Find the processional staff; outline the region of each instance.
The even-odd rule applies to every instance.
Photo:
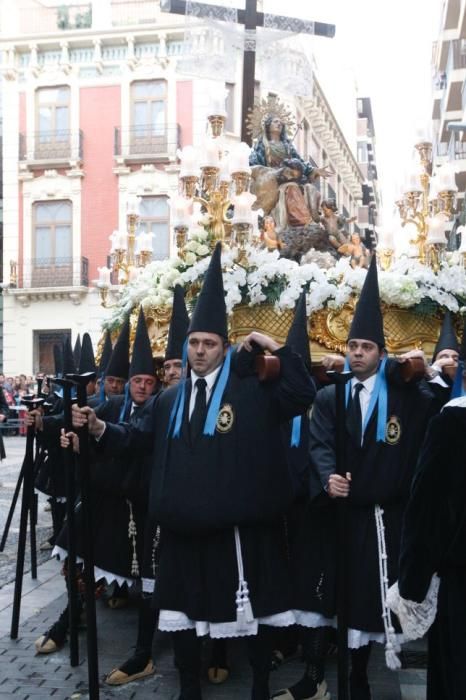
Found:
[[[98,659],[95,596],[93,536],[90,473],[90,456],[88,426],[84,425],[78,429],[79,446],[78,465],[81,499],[83,530],[83,549],[86,611],[87,621],[87,652],[89,691],[90,700],[98,700],[99,694]],[[87,372],[82,374],[67,374],[67,379],[71,380],[77,387],[77,403],[79,407],[87,406],[87,384],[95,379],[96,372]]]
[[[79,617],[78,608],[78,590],[76,556],[76,536],[75,513],[76,494],[75,485],[75,457],[72,442],[69,447],[64,449],[65,478],[66,482],[67,530],[67,578],[70,648],[70,666],[77,666],[79,662],[79,653],[78,630]],[[64,429],[66,433],[73,430],[71,414],[72,406],[71,389],[76,385],[68,378],[55,378],[54,382],[63,388],[63,399]]]
[[[25,455],[21,469],[23,485],[17,555],[12,620],[10,634],[11,639],[17,639],[19,622],[24,565],[28,520],[29,516],[31,520],[31,535],[34,527],[34,450],[35,428],[33,424],[28,426],[27,430]],[[29,396],[22,398],[22,402],[30,412],[42,405],[44,401],[42,398],[36,398]],[[31,536],[31,556],[33,553],[33,545],[36,539]]]
[[[348,499],[339,497],[336,504],[337,510],[337,536],[338,548],[337,571],[337,610],[338,696],[339,700],[348,700],[349,696],[348,623]],[[335,465],[337,474],[346,477],[348,469],[346,462],[345,442],[346,436],[346,425],[345,388],[346,384],[352,377],[354,373],[347,371],[339,372],[330,370],[327,375],[335,385],[336,432],[335,437]]]

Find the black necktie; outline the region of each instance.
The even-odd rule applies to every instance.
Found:
[[[204,378],[198,378],[195,383],[197,391],[195,399],[195,404],[190,419],[190,434],[192,440],[196,439],[201,433],[203,430],[206,418],[206,389],[207,383]]]
[[[361,382],[354,385],[354,394],[348,406],[346,422],[348,430],[354,439],[357,445],[360,446],[362,438],[362,416],[360,400],[360,393],[364,386]]]

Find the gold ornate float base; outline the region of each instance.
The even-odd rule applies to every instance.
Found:
[[[415,348],[424,350],[427,356],[431,356],[440,331],[441,317],[416,314],[408,310],[395,307],[383,306],[384,323],[386,343],[389,354],[399,354]],[[312,360],[318,363],[324,355],[330,352],[344,353],[349,330],[354,311],[354,304],[350,303],[337,310],[324,309],[312,314],[308,327]],[[230,318],[230,337],[233,342],[239,342],[253,329],[270,335],[278,342],[284,342],[291,324],[294,312],[290,310],[279,313],[271,306],[261,305],[256,307],[240,306],[235,308]]]
[[[441,318],[436,316],[415,314],[411,310],[387,306],[383,306],[384,323],[386,343],[389,354],[399,354],[415,348],[424,350],[428,358],[431,356],[440,331]],[[323,356],[331,352],[344,353],[348,334],[354,310],[352,302],[337,310],[323,309],[312,314],[308,328],[312,358],[314,362],[319,363]],[[294,314],[292,310],[277,312],[272,305],[259,305],[252,307],[246,305],[235,308],[229,318],[230,340],[234,343],[241,342],[253,329],[271,336],[278,342],[285,342]],[[154,357],[163,356],[167,339],[171,308],[146,306],[144,309]],[[137,308],[131,314],[131,347],[133,342],[137,321]],[[98,350],[99,356],[102,344],[101,339]]]

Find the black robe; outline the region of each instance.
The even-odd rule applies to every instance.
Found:
[[[143,535],[145,526],[147,501],[143,495],[143,488],[134,486],[134,480],[128,479],[130,457],[121,458],[117,456],[109,459],[96,459],[94,454],[91,470],[94,563],[96,567],[122,578],[135,578],[135,574],[131,571],[133,552],[132,540],[128,537],[128,528],[131,511],[136,525],[136,553],[140,573],[142,569],[143,553]],[[96,413],[100,419],[118,422],[124,402],[124,395],[112,397],[96,407]],[[82,557],[84,548],[82,537],[82,511],[79,504],[76,513],[77,555]],[[136,411],[130,417],[131,403],[130,401],[121,419],[136,424],[143,419],[143,409]],[[67,529],[65,524],[56,544],[63,549],[67,548]]]
[[[421,602],[425,597],[433,574],[437,572],[440,577],[437,617],[429,633],[429,653],[427,683],[427,700],[451,699],[462,700],[466,697],[466,445],[466,408],[448,406],[431,421],[419,458],[417,469],[404,519],[401,547],[399,581],[400,594],[405,599]]]
[[[201,435],[192,445],[189,439],[187,411],[190,388],[188,381],[185,413],[180,438],[167,437],[171,411],[178,388],[166,390],[156,404],[150,433],[138,431],[126,426],[108,426],[100,443],[102,449],[122,450],[153,446],[153,469],[149,508],[151,516],[160,523],[162,531],[160,561],[155,596],[156,607],[183,612],[189,619],[213,622],[230,622],[236,619],[235,593],[239,583],[233,526],[239,525],[244,566],[254,617],[263,617],[289,610],[291,602],[288,574],[284,516],[294,494],[281,433],[281,425],[295,415],[304,413],[313,400],[315,388],[299,356],[285,346],[275,353],[282,361],[279,381],[261,384],[255,376],[240,376],[232,369],[222,400],[220,414],[225,407],[232,419],[227,430],[220,424],[213,437]]]
[[[376,524],[374,510],[376,505],[382,506],[388,562],[388,575],[390,584],[397,580],[402,517],[407,500],[420,445],[433,405],[431,394],[415,383],[404,384],[399,377],[396,363],[389,361],[387,367],[388,400],[387,425],[396,426],[389,443],[376,441],[377,404],[366,427],[362,446],[357,444],[348,431],[346,435],[346,465],[352,476],[348,507],[348,596],[349,604],[348,627],[370,633],[384,633],[383,625]],[[314,404],[310,425],[311,495],[315,499],[315,506],[313,528],[309,535],[308,566],[304,569],[306,580],[301,582],[300,590],[302,609],[319,613],[331,619],[336,613],[336,562],[338,549],[335,500],[328,497],[325,491],[330,474],[335,473],[335,386],[328,386],[319,391]]]
[[[9,414],[10,410],[3,391],[3,389],[0,385],[0,414],[6,418],[3,422],[4,425],[8,419]],[[2,431],[0,429],[0,460],[3,460],[6,456],[3,439]]]

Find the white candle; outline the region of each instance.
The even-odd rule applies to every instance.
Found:
[[[197,152],[193,146],[186,146],[182,149],[180,158],[181,162],[181,166],[180,177],[188,177],[199,176],[199,167],[198,156]]]
[[[227,90],[223,90],[212,96],[210,106],[209,104],[208,116],[222,116],[226,117],[227,115],[225,104]]]
[[[214,167],[218,168],[220,166],[219,151],[218,143],[216,140],[208,138],[205,142],[204,150],[201,156],[201,167]]]
[[[134,195],[132,195],[128,197],[126,208],[128,216],[129,215],[139,215],[139,208],[141,200],[141,198]]]
[[[234,212],[232,220],[233,224],[238,223],[242,223],[253,224],[252,204],[256,201],[256,196],[249,192],[245,191],[232,199],[234,206]]]
[[[451,166],[447,162],[439,168],[437,176],[438,180],[438,192],[447,191],[457,191],[455,176],[454,172]]]
[[[98,282],[98,286],[103,287],[109,287],[110,285],[110,280],[111,270],[105,266],[98,268],[99,277]]]
[[[146,253],[147,252],[152,252],[152,241],[154,234],[150,232],[143,233],[142,232],[139,237],[140,239],[140,252]]]
[[[189,211],[190,211],[192,200],[177,195],[177,196],[170,198],[170,203],[172,220],[172,224],[174,227],[179,226],[184,226],[189,227],[190,221]]]
[[[415,191],[421,191],[420,177],[420,173],[417,171],[412,171],[408,173],[407,177],[405,190],[410,192]]]
[[[119,232],[118,230],[114,230],[110,236],[109,235],[109,239],[111,242],[111,248],[110,252],[113,253],[115,252],[117,240],[118,240]]]
[[[115,250],[127,250],[127,233],[123,231],[118,231],[117,234],[115,241]]]
[[[231,153],[229,159],[230,171],[231,173],[244,172],[250,173],[249,161],[250,151],[250,147],[244,141],[236,146]]]
[[[229,161],[228,157],[224,156],[220,162],[220,167],[219,182],[230,182],[231,180],[230,171],[231,173]]]
[[[446,244],[445,229],[445,218],[441,215],[437,215],[433,217],[428,219],[428,229],[426,242],[431,245],[438,244]]]
[[[388,250],[386,249],[394,250],[394,236],[391,228],[385,227],[377,227],[378,239],[378,248]]]

